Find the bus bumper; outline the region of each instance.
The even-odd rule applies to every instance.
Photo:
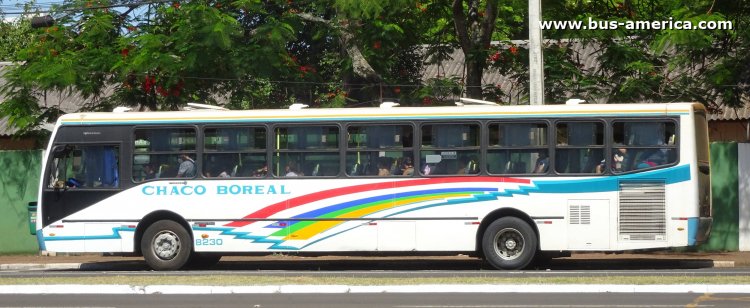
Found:
[[[701,244],[707,241],[709,237],[713,221],[713,217],[698,217],[694,218],[688,218],[688,228],[689,232],[688,237],[688,245],[693,246]]]

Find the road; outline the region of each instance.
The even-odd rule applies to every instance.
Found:
[[[515,308],[536,307],[592,307],[623,308],[645,307],[750,307],[750,297],[746,294],[693,294],[689,293],[671,294],[638,293],[634,294],[599,293],[593,294],[570,294],[540,293],[532,294],[441,293],[439,294],[233,294],[211,295],[20,295],[0,295],[0,303],[5,307],[147,307],[249,307],[253,308],[296,307],[314,308],[319,307],[334,308],[345,307],[444,308],[480,308],[503,307]]]
[[[703,291],[646,290],[644,294],[639,291],[602,291],[595,293],[570,293],[555,291],[548,285],[537,285],[530,293],[500,292],[484,292],[473,289],[460,291],[453,289],[446,291],[423,289],[417,292],[403,291],[375,291],[380,293],[356,292],[333,294],[322,294],[313,286],[300,293],[241,294],[163,294],[168,292],[143,292],[132,294],[0,294],[0,306],[7,307],[255,307],[361,307],[444,308],[475,307],[479,308],[502,307],[750,307],[750,286],[738,286],[744,294],[722,293],[713,294]],[[117,276],[194,276],[211,275],[342,277],[479,277],[583,277],[606,276],[750,276],[750,267],[718,268],[703,267],[700,263],[694,264],[653,260],[637,262],[603,262],[594,260],[570,262],[554,262],[527,271],[499,271],[487,269],[480,261],[430,260],[400,262],[333,260],[323,262],[298,260],[290,262],[277,261],[269,262],[225,261],[210,270],[163,272],[150,271],[142,261],[117,261],[92,263],[75,270],[34,270],[0,271],[0,278],[25,278]]]

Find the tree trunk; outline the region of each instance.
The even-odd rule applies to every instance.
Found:
[[[483,98],[482,91],[482,79],[484,67],[483,58],[479,61],[473,61],[470,59],[465,59],[466,71],[466,79],[465,83],[467,97],[472,98],[481,99]]]
[[[468,16],[464,11],[464,0],[453,0],[452,9],[454,24],[459,43],[465,56],[465,66],[466,72],[465,79],[466,95],[471,98],[482,99],[482,78],[486,57],[483,57],[490,44],[491,37],[495,26],[495,22],[498,12],[497,0],[486,0],[486,2],[484,14],[479,14],[480,0],[467,0]]]

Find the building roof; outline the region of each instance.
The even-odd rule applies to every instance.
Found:
[[[708,121],[733,121],[750,120],[750,102],[745,102],[745,106],[741,108],[734,108],[726,106],[721,106],[718,110],[713,112],[709,114]]]
[[[423,80],[427,80],[438,77],[452,77],[463,78],[464,70],[464,53],[459,49],[455,49],[451,54],[449,58],[438,64],[426,65],[423,74]],[[546,44],[564,44],[576,54],[576,59],[579,59],[581,70],[591,72],[600,69],[600,64],[597,58],[602,51],[592,44],[584,44],[579,40],[566,39],[557,41],[547,40]],[[507,100],[511,105],[523,103],[521,90],[514,80],[504,74],[496,69],[490,68],[485,70],[482,79],[483,85],[495,85],[504,91],[508,95]],[[725,106],[721,106],[718,110],[710,111],[709,117],[708,121],[735,120],[750,120],[750,98],[744,99],[745,107],[737,109]],[[506,48],[511,45],[522,46],[528,45],[528,41],[522,40],[515,40],[508,43],[492,42],[492,45],[497,46],[505,44]],[[607,103],[606,99],[600,99],[590,103]],[[672,74],[677,74],[681,72],[673,71]],[[650,103],[648,100],[642,103]]]
[[[66,93],[56,91],[52,92],[40,93],[38,96],[40,105],[46,107],[50,107],[54,106],[67,113],[79,111],[90,99],[85,99],[79,95],[72,93]],[[0,117],[0,136],[7,136],[12,135],[18,131],[16,128],[9,126],[9,119],[6,117]],[[0,62],[0,87],[4,86],[7,82],[3,76],[7,69],[9,67],[16,64],[9,62]],[[5,97],[0,93],[0,104],[4,101]]]

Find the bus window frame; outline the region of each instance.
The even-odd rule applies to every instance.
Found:
[[[606,118],[599,117],[583,118],[576,117],[574,118],[558,118],[551,120],[552,129],[550,132],[550,146],[552,147],[551,158],[552,163],[550,164],[551,174],[555,176],[569,177],[574,176],[588,177],[601,176],[605,175],[605,172],[599,173],[594,172],[590,173],[566,173],[558,172],[557,167],[557,154],[558,146],[557,142],[558,130],[558,124],[562,122],[567,123],[598,123],[603,124],[602,139],[602,145],[598,145],[594,146],[590,145],[586,146],[573,146],[565,145],[559,149],[597,149],[601,148],[604,158],[607,158],[608,140],[607,141],[608,130],[612,130]]]
[[[203,145],[202,124],[189,124],[177,125],[173,124],[167,125],[162,125],[155,124],[151,125],[135,125],[131,126],[129,137],[128,136],[129,144],[130,164],[128,172],[129,179],[132,184],[137,185],[151,181],[180,179],[181,180],[191,180],[200,178],[200,172],[202,169],[202,155]],[[194,163],[195,161],[196,172],[195,176],[189,178],[187,177],[182,178],[176,177],[163,177],[141,181],[135,181],[133,169],[135,166],[133,160],[136,154],[135,149],[135,132],[139,129],[156,129],[160,130],[173,129],[179,129],[182,128],[193,128],[195,135],[195,146],[193,152],[187,152],[195,155]],[[171,154],[175,153],[178,155],[183,152],[178,152],[160,153],[164,151],[159,151],[157,152],[146,152],[150,155],[157,154]]]
[[[212,180],[245,179],[264,179],[269,177],[270,169],[265,176],[232,176],[228,178],[224,178],[215,176],[207,177],[204,172],[203,167],[205,164],[203,157],[208,154],[262,154],[265,158],[267,167],[270,168],[269,157],[269,149],[273,144],[269,138],[269,129],[270,125],[260,123],[242,122],[238,122],[233,124],[217,124],[207,123],[200,125],[200,130],[201,140],[200,149],[202,153],[200,158],[201,162],[201,170],[198,170],[196,177],[200,177],[201,179]],[[266,137],[265,147],[263,150],[241,151],[206,151],[205,144],[206,137],[205,130],[208,129],[221,129],[223,128],[263,128],[265,131],[265,139]]]
[[[343,178],[342,173],[344,168],[342,152],[342,147],[346,146],[342,133],[344,125],[348,122],[343,121],[339,122],[322,121],[320,122],[311,123],[303,122],[279,122],[268,125],[269,129],[267,132],[267,141],[270,145],[267,149],[268,174],[267,177],[273,179],[328,179]],[[305,174],[302,176],[288,177],[281,174],[284,170],[279,170],[279,175],[275,175],[276,168],[274,168],[275,163],[274,158],[276,153],[305,153],[311,153],[310,149],[277,150],[275,142],[276,138],[276,129],[280,127],[292,127],[296,128],[303,127],[321,127],[323,126],[329,126],[338,128],[338,136],[337,147],[335,150],[329,149],[319,149],[311,152],[324,153],[336,153],[339,155],[338,160],[339,171],[334,175],[326,176],[314,176]]]
[[[672,167],[677,165],[681,162],[681,157],[680,153],[682,148],[681,143],[681,127],[680,118],[675,116],[676,117],[638,117],[616,118],[609,118],[609,136],[607,136],[607,152],[605,157],[612,157],[613,153],[612,151],[615,147],[614,140],[614,124],[618,122],[672,122],[675,126],[675,143],[668,147],[662,147],[669,149],[674,149],[675,153],[675,161],[671,163],[659,165],[647,168],[635,169],[623,172],[613,172],[610,164],[605,164],[605,169],[603,174],[614,176],[624,175],[643,172]],[[655,148],[655,146],[626,146],[620,145],[617,147],[622,147],[628,149],[644,149]]]
[[[347,135],[346,138],[341,138],[343,143],[342,152],[342,161],[341,166],[343,169],[343,174],[342,178],[360,179],[375,178],[412,178],[418,175],[416,171],[409,176],[399,175],[378,176],[377,174],[373,175],[350,175],[347,171],[347,157],[350,152],[362,151],[363,152],[379,152],[378,149],[368,148],[359,149],[355,148],[349,148],[348,139],[349,128],[353,126],[357,127],[368,126],[405,126],[411,128],[412,138],[412,147],[392,148],[383,148],[382,151],[399,152],[411,152],[413,165],[416,170],[417,158],[417,145],[421,145],[421,134],[417,134],[418,123],[413,121],[391,122],[386,123],[367,121],[361,122],[344,122],[344,131]]]
[[[484,174],[485,169],[483,165],[483,147],[483,133],[486,133],[487,129],[486,121],[478,120],[468,120],[462,119],[455,122],[437,121],[421,121],[416,123],[415,142],[419,142],[415,146],[414,175],[420,177],[428,178],[439,177],[465,177],[480,176]],[[421,154],[423,149],[429,151],[448,151],[452,150],[461,151],[471,151],[476,150],[479,168],[477,173],[471,174],[431,174],[425,175]],[[465,147],[449,148],[437,147],[426,149],[423,148],[422,139],[423,141],[422,128],[427,125],[477,125],[478,139],[477,145],[472,147]]]
[[[547,118],[527,118],[529,119],[513,120],[487,120],[484,126],[484,137],[482,141],[486,143],[482,145],[483,150],[482,157],[483,161],[480,174],[486,174],[490,176],[550,176],[552,171],[554,156],[554,140],[552,132],[553,121]],[[489,161],[488,155],[490,150],[506,149],[511,150],[526,150],[543,149],[546,148],[548,153],[549,165],[546,172],[542,173],[491,173],[487,165]],[[511,125],[516,124],[545,124],[547,130],[546,135],[547,147],[541,146],[537,147],[521,146],[508,146],[510,147],[493,146],[489,144],[490,140],[490,126],[494,124],[507,124]]]

